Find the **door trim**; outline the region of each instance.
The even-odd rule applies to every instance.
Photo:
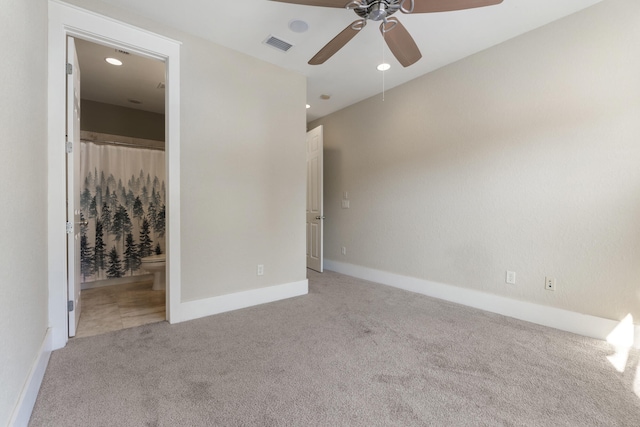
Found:
[[[72,36],[108,46],[123,48],[139,55],[164,61],[166,69],[165,130],[166,162],[168,186],[167,191],[167,283],[166,298],[167,320],[171,323],[177,322],[181,295],[180,264],[180,49],[180,43],[165,37],[115,20],[84,9],[54,0],[49,0],[48,55],[48,183],[47,241],[48,256],[49,324],[51,328],[53,349],[64,347],[68,339],[66,248],[66,175],[64,142],[65,138],[65,102],[66,36]]]
[[[72,224],[72,232],[67,231],[67,270],[68,304],[72,306],[68,311],[68,334],[71,338],[76,335],[83,302],[80,297],[81,279],[81,261],[80,250],[81,246],[80,203],[80,125],[81,93],[80,95],[81,73],[74,37],[67,37],[67,63],[71,65],[72,72],[66,76],[66,86],[67,100],[66,105],[67,143],[71,143],[72,149],[67,155],[67,167],[66,171],[67,183],[67,225]]]

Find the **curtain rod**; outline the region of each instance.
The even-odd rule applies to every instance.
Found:
[[[87,143],[93,143],[97,145],[114,145],[130,147],[135,148],[143,148],[155,150],[165,151],[165,147],[158,147],[142,145],[130,143],[116,141],[100,140],[94,140],[82,138],[79,141]]]

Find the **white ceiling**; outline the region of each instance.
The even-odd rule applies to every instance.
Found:
[[[110,47],[104,46],[77,39],[75,43],[81,72],[81,98],[121,106],[164,114],[165,89],[158,88],[159,83],[165,83],[165,69],[164,62],[122,52]],[[124,62],[121,66],[110,65],[104,59],[108,57],[113,57]],[[140,105],[129,100],[141,101]]]
[[[424,57],[415,64],[404,69],[384,45],[376,22],[371,22],[352,40],[324,64],[315,66],[308,65],[307,61],[338,33],[359,17],[351,10],[298,5],[267,0],[217,1],[205,0],[102,0],[107,3],[197,36],[304,75],[308,78],[307,101],[312,107],[306,111],[309,122],[383,91],[383,75],[375,68],[383,59],[391,64],[391,70],[384,72],[384,87],[388,89],[514,37],[598,3],[602,0],[506,0],[499,5],[460,11],[412,15],[395,13],[415,40]],[[292,44],[292,48],[285,53],[263,43],[271,34]],[[287,27],[291,20],[302,20],[308,23],[310,29],[304,33],[293,32]],[[134,91],[144,86],[138,82],[130,86],[131,94],[117,94],[121,99],[143,97]],[[155,74],[148,77],[148,85],[157,85],[160,78]],[[332,96],[328,101],[319,97],[324,94]],[[113,87],[105,91],[115,97]],[[151,101],[142,100],[145,104],[152,105]]]

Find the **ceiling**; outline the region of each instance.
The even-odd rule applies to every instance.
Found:
[[[405,69],[398,63],[385,45],[376,22],[371,22],[348,44],[322,65],[308,65],[307,61],[337,34],[358,18],[354,12],[346,9],[307,6],[263,0],[222,1],[200,0],[135,0],[101,0],[104,2],[224,46],[293,71],[299,72],[307,77],[307,102],[312,107],[306,110],[308,121],[319,118],[386,90],[597,3],[602,0],[505,0],[499,5],[460,11],[410,15],[395,13],[414,38],[422,54],[422,59]],[[156,88],[164,76],[162,63],[155,64],[159,71],[151,71],[152,67],[125,63],[121,70],[132,69],[131,82],[122,84],[122,88],[130,92],[120,93],[112,83],[101,89],[83,81],[83,97],[89,96],[98,101],[104,94],[106,102],[154,111],[158,110],[157,102],[143,97],[161,92]],[[96,73],[95,84],[104,84],[115,71],[106,66],[103,53],[96,53],[91,56],[100,65],[85,65],[85,58],[80,58],[83,76]],[[286,53],[263,43],[269,36],[274,36],[293,45]],[[288,28],[291,20],[302,20],[308,24],[309,30],[300,34]],[[391,69],[383,73],[375,69],[383,59],[391,65]],[[127,102],[128,98],[140,99],[144,104],[134,105]],[[321,99],[321,95],[328,95],[330,99]]]
[[[164,114],[165,89],[157,87],[165,82],[165,69],[164,62],[130,54],[124,51],[92,43],[84,40],[76,39],[75,43],[81,72],[81,98],[94,101]],[[119,66],[110,65],[104,60],[109,57],[121,60],[123,64]]]

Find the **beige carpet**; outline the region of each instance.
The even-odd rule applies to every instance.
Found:
[[[614,350],[606,343],[336,274],[309,272],[310,295],[175,325],[159,323],[71,341],[67,346],[53,354],[29,425],[42,426],[640,426],[640,400],[632,390],[638,364],[638,353],[633,351],[623,374],[616,371],[607,359]]]

